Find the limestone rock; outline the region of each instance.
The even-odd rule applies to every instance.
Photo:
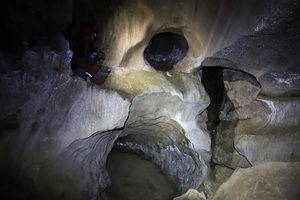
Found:
[[[269,96],[276,97],[291,97],[300,96],[300,89],[299,68],[290,66],[291,67],[283,71],[277,71],[279,72],[274,71],[267,73],[263,74],[259,79],[259,81],[261,84],[263,89],[260,94],[268,94]]]
[[[187,192],[179,197],[174,198],[173,200],[206,200],[206,198],[203,192],[199,193],[197,190],[193,189],[189,189]]]
[[[38,197],[48,200],[61,198],[59,197],[63,195],[65,199],[96,199],[100,192],[104,190],[110,182],[106,167],[107,156],[113,147],[115,141],[121,132],[119,131],[109,131],[105,132],[97,132],[88,138],[76,140],[69,146],[62,151],[53,161],[43,165],[39,170],[37,178],[37,184],[39,185],[37,193]],[[48,193],[50,189],[53,193]]]
[[[272,110],[272,114],[270,114],[266,126],[259,128],[256,130],[247,134],[238,135],[235,139],[235,146],[238,151],[248,159],[250,163],[254,165],[264,162],[272,162],[276,161],[289,162],[300,162],[300,157],[299,140],[300,134],[298,126],[299,115],[295,113],[299,113],[300,103],[299,98],[280,98],[272,99],[261,98],[260,101],[265,102]]]
[[[203,183],[203,184],[205,188],[205,192],[207,196],[208,197],[212,196],[217,190],[221,185],[223,183],[221,182],[209,179],[206,179]]]
[[[166,117],[167,119],[171,119],[178,123],[184,129],[186,137],[190,140],[196,150],[201,150],[210,151],[210,139],[208,134],[206,130],[198,126],[195,121],[195,117],[206,109],[208,105],[206,93],[202,94],[194,92],[195,95],[199,96],[198,100],[191,95],[192,98],[188,98],[184,100],[177,96],[173,96],[172,94],[168,93],[160,93],[146,94],[138,96],[133,99],[132,106],[130,110],[130,115],[127,124],[131,124],[131,123],[141,119],[146,120],[147,118],[154,119],[160,117]],[[204,98],[200,98],[201,95]]]
[[[237,168],[228,181],[221,185],[217,192],[208,200],[234,200],[241,199],[245,200],[262,199],[272,199],[276,200],[287,199],[298,199],[300,195],[299,186],[300,188],[300,163],[269,162],[257,165],[256,166],[244,169]]]
[[[279,161],[290,162],[299,161],[299,146],[298,142],[299,134],[296,121],[299,121],[299,115],[293,113],[292,110],[299,114],[299,98],[295,97],[273,98],[267,98],[259,94],[260,88],[250,79],[244,78],[246,81],[239,80],[239,73],[227,69],[224,72],[224,83],[227,94],[220,115],[221,122],[218,126],[213,160],[217,163],[233,167],[246,167],[264,162]],[[238,75],[232,78],[234,73]]]
[[[207,175],[207,162],[210,160],[204,160],[199,151],[209,152],[210,140],[206,131],[198,127],[195,121],[195,116],[206,108],[207,104],[185,101],[178,97],[167,93],[153,93],[138,96],[134,98],[130,110],[130,114],[124,129],[117,143],[117,145],[139,154],[143,157],[151,160],[162,168],[162,170],[179,188],[182,192],[186,192],[190,188],[197,188],[202,182]],[[180,177],[176,176],[181,173]]]
[[[48,174],[58,173],[53,178],[58,174],[62,173],[63,169],[58,167],[56,171],[51,167],[41,171],[46,165],[54,161],[63,151],[67,154],[72,151],[64,150],[75,141],[79,139],[87,138],[97,131],[103,131],[112,129],[122,127],[128,116],[130,102],[122,97],[116,92],[109,90],[104,90],[95,85],[86,82],[79,77],[70,76],[70,64],[68,58],[53,52],[37,52],[27,51],[24,55],[24,62],[27,64],[21,68],[21,74],[13,76],[9,75],[1,76],[3,91],[7,98],[1,98],[1,105],[4,111],[2,119],[6,119],[11,113],[18,120],[17,126],[10,128],[7,119],[6,124],[1,132],[1,152],[6,152],[6,154],[1,154],[2,169],[12,168],[16,169],[17,175],[21,180],[26,180],[33,183],[27,186],[26,181],[20,183],[26,185],[21,187],[26,187],[28,192],[34,190],[39,185],[36,181],[37,179],[50,180],[44,177]],[[54,195],[68,184],[62,180],[55,189]],[[61,164],[67,166],[69,158],[62,156]],[[13,95],[6,94],[9,88],[14,90]],[[77,176],[76,172],[70,170],[71,176]],[[7,174],[4,180],[11,179],[11,175]],[[116,109],[119,109],[115,114],[111,111]],[[19,178],[14,180],[18,182]],[[103,158],[105,163],[105,155]],[[45,188],[38,188],[44,190]]]
[[[255,130],[259,127],[264,125],[268,122],[268,118],[266,117],[270,112],[267,106],[262,102],[255,99],[260,89],[254,79],[248,76],[244,77],[241,73],[233,70],[224,70],[224,83],[226,94],[220,113],[220,117],[221,121],[217,128],[217,132],[213,154],[214,154],[213,158],[214,162],[232,167],[249,167],[250,165],[246,158],[239,154],[234,147],[234,140],[236,135],[245,133],[251,129]],[[239,123],[244,124],[246,120],[248,125],[238,126]],[[245,78],[244,82],[237,77]],[[234,79],[230,78],[234,76]]]
[[[216,172],[215,177],[216,175],[216,180],[220,182],[224,182],[228,180],[234,171],[234,170],[227,167],[222,166],[218,165],[215,166]]]
[[[204,186],[204,190],[207,197],[209,197],[213,195],[218,189],[221,185],[229,179],[232,174],[234,170],[220,165],[216,165],[214,170],[212,171],[211,172],[210,178],[205,180],[202,185]],[[198,189],[199,191],[199,188]]]

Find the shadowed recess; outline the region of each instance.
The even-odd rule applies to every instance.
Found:
[[[183,36],[176,34],[168,32],[164,32],[156,35],[151,39],[145,51],[144,52],[144,57],[146,64],[153,66],[156,70],[165,71],[169,71],[173,69],[173,66],[183,59],[187,54],[189,49],[188,44],[186,40]]]

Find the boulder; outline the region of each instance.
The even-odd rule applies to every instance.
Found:
[[[300,189],[299,191],[300,183],[300,163],[298,162],[293,163],[275,162],[270,162],[261,164],[245,169],[237,168],[229,179],[223,184],[220,187],[213,196],[210,197],[209,200],[236,200],[241,199],[245,200],[262,199],[270,199],[274,200],[289,199],[299,199],[300,195]]]
[[[173,199],[174,200],[206,200],[206,198],[203,192],[199,193],[197,190],[193,189],[189,189],[186,193],[180,196]]]

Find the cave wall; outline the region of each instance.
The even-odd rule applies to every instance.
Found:
[[[144,157],[151,158],[184,193],[190,188],[197,189],[203,181],[209,177],[209,161],[232,168],[252,166],[267,162],[299,162],[299,62],[299,1],[227,1],[223,0],[205,1],[192,0],[187,2],[177,1],[116,0],[112,1],[80,0],[75,1],[41,1],[37,2],[29,1],[2,2],[2,17],[7,20],[3,26],[1,49],[1,110],[0,127],[1,169],[4,185],[3,193],[14,199],[96,199],[110,182],[105,167],[107,156],[115,143],[131,151],[139,151]],[[72,53],[69,49],[68,41],[60,34],[70,26],[76,31],[78,24],[85,21],[95,22],[98,27],[97,45],[107,54],[104,63],[111,72],[103,85],[97,85],[83,80],[73,74],[70,68]],[[168,73],[158,71],[144,63],[143,53],[150,40],[155,34],[166,31],[182,35],[188,41],[189,49],[187,56]],[[207,129],[209,98],[201,82],[201,75],[193,73],[204,67],[222,67],[225,93],[219,116],[221,122],[216,129],[216,136],[213,147],[210,133]],[[177,168],[173,168],[175,161]]]
[[[187,40],[190,49],[186,58],[176,65],[175,71],[190,72],[193,68],[198,67],[205,57],[210,56],[215,52],[227,46],[243,35],[248,35],[253,33],[261,26],[260,21],[263,17],[268,18],[268,14],[264,9],[265,1],[257,1],[254,6],[253,1],[246,1],[242,2],[236,1],[213,0],[208,2],[195,0],[187,2],[169,0],[162,2],[157,0],[153,1],[136,0],[132,1],[120,0],[113,1],[105,1],[94,3],[96,1],[78,1],[77,11],[75,14],[75,18],[82,21],[89,20],[96,21],[99,29],[99,45],[107,54],[106,64],[112,66],[120,66],[128,68],[138,68],[146,70],[151,70],[150,66],[146,66],[142,58],[142,54],[152,37],[156,34],[162,32],[173,32],[184,36]],[[81,20],[80,17],[89,15]],[[242,16],[248,16],[247,18]]]

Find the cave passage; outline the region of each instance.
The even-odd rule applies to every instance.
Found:
[[[180,61],[187,55],[189,47],[187,42],[185,38],[182,36],[174,33],[168,32],[164,32],[156,35],[151,39],[145,51],[144,52],[144,56],[145,62],[149,65],[153,66],[156,70],[164,71],[168,71],[172,70],[174,65]]]
[[[223,78],[223,68],[221,67],[205,67],[200,70],[199,71],[201,79],[201,81],[206,91],[210,98],[210,104],[207,110],[208,119],[207,124],[207,129],[210,133],[211,137],[211,146],[213,147],[215,144],[215,140],[217,131],[217,127],[220,122],[219,115],[220,110],[222,105],[225,93]],[[214,163],[210,161],[211,168],[214,169]],[[210,176],[214,176],[213,172]],[[215,148],[212,148],[212,152],[213,150]]]
[[[219,122],[220,122],[219,115],[220,109],[223,101],[224,95],[225,89],[224,91],[223,72],[223,68],[221,67],[215,67],[209,68],[211,67],[206,67],[200,70],[201,76],[201,81],[206,91],[210,98],[211,103],[210,104],[207,110],[208,116],[208,129],[210,126],[210,129],[214,127],[216,128]]]
[[[150,161],[141,158],[135,154],[126,151],[117,147],[114,147],[109,156],[107,162],[107,170],[112,183],[110,187],[109,185],[100,196],[105,196],[109,200],[123,199],[138,200],[151,200],[156,199],[165,200],[169,200],[181,195],[175,184],[168,180],[159,167]]]

